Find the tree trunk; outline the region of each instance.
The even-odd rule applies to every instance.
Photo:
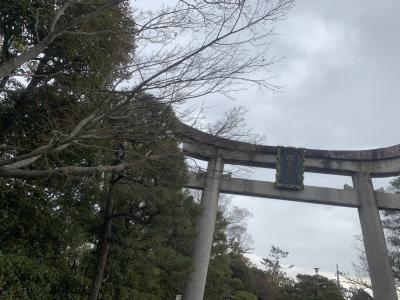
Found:
[[[56,32],[58,33],[50,34],[47,36],[37,44],[22,54],[8,60],[0,65],[0,78],[11,75],[14,70],[22,65],[27,62],[35,58],[45,50],[53,41],[57,37],[62,33],[60,32]]]
[[[44,75],[44,70],[47,63],[48,57],[43,57],[45,58],[40,59],[40,61],[32,79],[30,81],[26,88],[24,93],[18,97],[15,106],[17,113],[17,114],[22,115],[25,111],[27,106],[32,102],[33,98],[32,94],[30,92],[34,90],[39,84],[42,81],[46,79],[40,75]]]
[[[114,193],[113,191],[116,184],[120,178],[117,174],[113,173],[110,181],[110,185],[106,202],[103,215],[104,217],[104,224],[103,224],[101,236],[99,240],[99,249],[97,261],[97,267],[95,276],[93,280],[88,299],[91,300],[97,300],[98,296],[101,285],[102,279],[103,281],[104,272],[107,261],[110,245],[110,241],[112,233],[112,219],[111,217],[113,212],[114,198]]]

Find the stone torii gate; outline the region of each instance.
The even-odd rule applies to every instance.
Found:
[[[185,155],[195,158],[208,161],[207,171],[203,173],[190,173],[186,187],[203,190],[201,201],[201,212],[196,225],[197,235],[193,247],[193,255],[194,270],[185,286],[183,300],[202,300],[203,298],[217,212],[219,193],[224,193],[322,204],[357,208],[361,225],[363,239],[374,296],[376,300],[394,300],[398,299],[379,213],[379,209],[392,210],[400,210],[400,195],[374,190],[371,179],[375,177],[388,177],[400,175],[400,145],[379,149],[356,151],[335,151],[307,149],[284,148],[273,146],[258,145],[221,138],[199,131],[183,124],[183,150]],[[277,182],[273,182],[234,178],[223,175],[224,163],[238,165],[268,168],[277,168]],[[325,174],[352,176],[353,186],[341,189],[307,186],[302,185],[303,171]],[[298,177],[291,177],[290,171]],[[293,169],[299,173],[293,173]]]

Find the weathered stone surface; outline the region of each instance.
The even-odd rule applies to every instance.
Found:
[[[353,175],[353,181],[354,187],[358,194],[360,205],[358,209],[366,256],[367,256],[368,268],[371,280],[374,298],[378,300],[397,300],[397,292],[395,286],[394,280],[383,230],[380,218],[376,199],[370,176],[366,173],[358,173]]]
[[[259,145],[243,142],[235,141],[224,138],[217,137],[201,131],[181,123],[179,126],[182,134],[186,143],[196,142],[205,145],[209,145],[221,149],[234,150],[246,152],[256,152],[268,154],[277,154],[277,146]],[[372,161],[396,158],[400,158],[400,144],[390,147],[373,149],[369,150],[331,150],[309,149],[305,150],[306,157],[312,158],[329,159],[359,161]]]
[[[400,175],[400,145],[389,147],[369,150],[351,151],[341,151],[310,149],[305,149],[305,171],[319,173],[351,176],[353,173],[360,172],[370,173],[371,177],[383,177],[396,176]],[[213,136],[190,127],[186,125],[181,125],[186,127],[182,128],[183,136],[183,150],[186,155],[196,158],[203,159],[207,159],[215,155],[217,150],[224,160],[225,164],[234,164],[270,168],[276,168],[276,164],[277,146],[258,145],[230,140]]]
[[[310,172],[352,176],[354,187],[346,186],[343,190],[339,189],[305,186],[303,191],[287,190],[276,188],[274,183],[261,181],[233,178],[229,176],[222,176],[222,168],[217,168],[221,173],[215,173],[215,167],[209,167],[225,163],[270,168],[276,168],[277,162],[277,147],[273,146],[257,145],[220,138],[180,124],[183,141],[183,152],[187,155],[192,157],[206,160],[210,159],[207,174],[190,174],[187,187],[192,188],[203,189],[202,205],[204,212],[199,220],[198,227],[199,235],[195,243],[201,249],[194,253],[196,271],[185,289],[184,300],[202,300],[214,228],[217,201],[219,192],[243,195],[341,206],[354,207],[358,209],[374,296],[378,300],[396,300],[397,296],[393,276],[388,257],[386,245],[378,209],[387,209],[400,210],[400,196],[379,191],[374,191],[370,177],[384,177],[400,175],[400,145],[378,149],[355,151],[336,151],[312,149],[305,149],[305,158],[304,167],[306,172]],[[214,223],[206,225],[207,221]]]
[[[357,192],[351,187],[347,185],[343,190],[339,189],[309,186],[305,186],[303,191],[293,191],[276,189],[274,183],[266,181],[251,180],[235,178],[223,177],[220,184],[220,192],[230,194],[276,199],[329,205],[347,207],[359,207],[359,202]],[[400,210],[400,194],[387,193],[377,190],[375,194],[378,208],[382,210]],[[203,189],[205,181],[204,175],[194,173],[190,173],[188,181],[186,185],[188,188],[199,189]]]
[[[192,273],[189,280],[186,285],[183,295],[183,300],[202,300],[205,286],[213,238],[218,207],[218,203],[220,188],[220,181],[223,171],[223,162],[221,158],[217,157],[209,159],[206,176],[204,178],[204,187],[201,199],[201,212],[197,220],[196,228],[197,236],[194,242],[193,247],[192,254],[194,271]]]

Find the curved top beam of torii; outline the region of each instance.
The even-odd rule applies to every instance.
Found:
[[[305,149],[305,171],[330,174],[343,175],[351,175],[357,172],[363,172],[370,173],[372,177],[387,177],[400,175],[400,144],[390,147],[373,149],[369,150],[351,150],[353,151],[333,150]],[[271,168],[275,168],[276,162],[277,146],[259,145],[222,138],[201,131],[182,123],[179,124],[183,137],[183,150],[186,155],[196,158],[208,160],[209,157],[217,156],[221,156],[226,163],[251,166]]]

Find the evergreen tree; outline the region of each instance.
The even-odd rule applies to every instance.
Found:
[[[336,284],[336,283],[332,281],[325,277],[317,275],[309,275],[297,274],[297,282],[286,293],[290,295],[289,299],[298,300],[344,300],[340,290]]]
[[[353,292],[352,293],[350,300],[373,300],[373,299],[370,294],[368,294],[365,290],[361,289],[358,289]]]

